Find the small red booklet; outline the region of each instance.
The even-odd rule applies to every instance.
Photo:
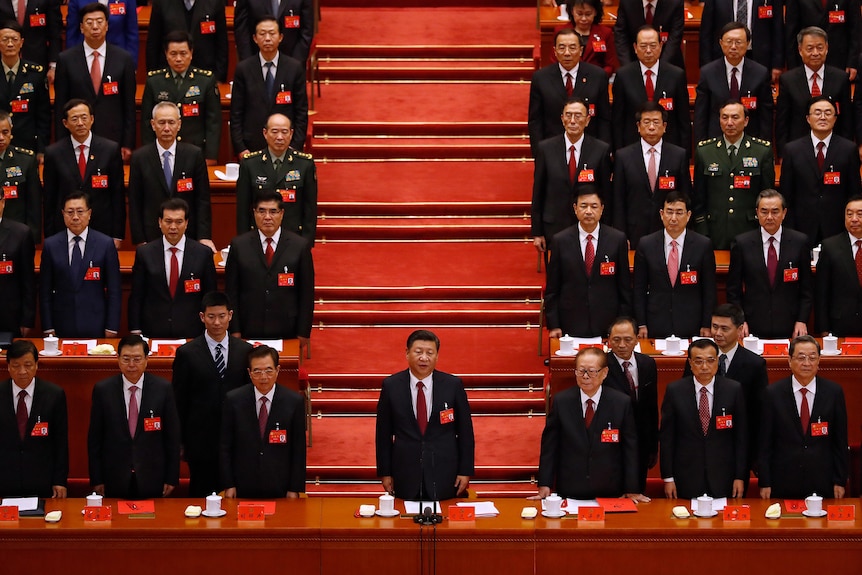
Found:
[[[264,506],[264,515],[274,515],[276,508],[276,501],[243,501],[244,504],[249,505],[255,505]]]
[[[596,498],[596,500],[602,508],[603,507],[606,513],[625,512],[638,512],[637,506],[634,501],[628,498]]]

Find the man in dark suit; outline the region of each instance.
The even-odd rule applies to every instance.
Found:
[[[299,393],[277,384],[279,370],[277,350],[267,346],[260,346],[249,351],[247,357],[248,373],[251,377],[251,383],[228,392],[224,399],[219,450],[221,478],[226,498],[297,498],[305,490],[306,468],[306,445],[304,400]]]
[[[789,362],[792,376],[778,381],[769,386],[764,396],[763,415],[760,438],[760,494],[763,499],[776,498],[803,499],[815,493],[823,497],[841,499],[845,494],[845,487],[849,477],[849,453],[846,404],[843,390],[837,383],[817,376],[821,348],[813,337],[806,335],[791,340]]]
[[[128,323],[130,332],[139,333],[152,338],[192,338],[199,333],[199,316],[203,295],[216,289],[216,274],[211,249],[186,236],[189,208],[187,203],[178,197],[162,202],[158,224],[162,232],[162,238],[137,246],[132,274],[132,286],[128,304]]]
[[[576,359],[577,386],[563,391],[555,396],[542,434],[538,481],[538,498],[546,498],[553,491],[565,498],[588,499],[599,497],[625,497],[644,502],[650,501],[638,487],[638,439],[632,404],[627,396],[603,384],[608,374],[607,359],[602,351],[595,348],[582,349]]]
[[[40,266],[40,309],[43,334],[66,338],[116,338],[120,323],[122,290],[118,254],[110,238],[89,227],[91,212],[87,195],[77,191],[66,198],[62,213],[66,229],[45,239]]]
[[[171,102],[160,102],[154,108],[151,126],[158,140],[135,151],[132,157],[129,175],[129,219],[133,242],[137,244],[157,240],[160,234],[156,224],[162,202],[171,198],[182,198],[188,205],[188,236],[209,247],[215,253],[215,247],[211,239],[211,215],[209,178],[202,151],[196,146],[179,142],[177,137],[181,126],[179,107]]]
[[[682,49],[682,43],[685,21],[685,8],[682,0],[647,0],[650,5],[648,9],[643,0],[620,0],[616,21],[614,25],[614,38],[620,62],[623,66],[637,60],[636,50],[631,49],[642,26],[649,25],[659,31],[662,48],[661,60],[685,70]]]
[[[46,66],[22,59],[20,55],[24,41],[22,28],[15,20],[0,25],[0,38],[6,39],[0,44],[0,49],[4,70],[9,70],[0,77],[0,110],[14,116],[13,134],[16,140],[16,145],[35,152],[41,163],[46,147],[50,141],[52,107],[49,99],[46,78]],[[4,4],[0,1],[0,14]]]
[[[827,239],[823,242],[815,276],[815,331],[820,335],[831,334],[840,337],[862,337],[862,278],[858,272],[858,262],[862,261],[862,196],[856,194],[848,200],[845,207],[845,231]]]
[[[278,50],[297,60],[304,66],[308,58],[314,31],[314,9],[312,0],[281,0],[278,5],[277,13],[273,13],[272,3],[267,0],[239,0],[236,4],[234,15],[234,25],[238,58],[242,60],[258,53],[253,37],[256,24],[267,18],[273,18],[282,30],[283,37],[278,40]]]
[[[762,65],[770,71],[770,83],[776,83],[784,65],[784,0],[765,0],[755,3],[746,3],[747,10],[745,18],[741,23],[751,31],[751,36],[746,57]],[[740,4],[733,0],[709,0],[703,4],[699,34],[700,67],[722,57],[722,49],[720,44],[721,32],[725,24],[738,21],[736,10]]]
[[[754,335],[765,339],[794,337],[807,334],[807,323],[812,309],[813,287],[809,261],[808,239],[805,235],[782,225],[787,212],[783,195],[773,189],[765,189],[758,195],[756,210],[759,228],[737,236],[731,251],[727,282],[727,301],[744,309],[746,321],[740,326],[740,336]]]
[[[205,327],[204,333],[177,349],[172,371],[173,377],[172,381],[182,432],[182,456],[188,462],[190,478],[188,494],[192,497],[202,497],[221,489],[218,461],[221,426],[222,404],[226,393],[250,382],[247,357],[252,348],[246,341],[229,336],[228,329],[232,314],[232,305],[226,295],[220,292],[211,292],[204,295],[201,304],[200,318]]]
[[[818,27],[827,33],[831,41],[832,49],[827,61],[829,65],[846,71],[850,76],[851,81],[855,80],[855,76],[858,65],[860,25],[860,4],[858,0],[831,0],[825,4],[806,0],[784,0],[785,10],[785,30],[787,63],[788,67],[799,66],[800,60],[794,49],[798,33],[808,27]]]
[[[613,228],[599,223],[603,210],[603,202],[595,186],[578,187],[574,208],[578,223],[556,234],[551,241],[545,300],[546,322],[550,338],[558,338],[565,334],[578,337],[606,336],[608,327],[615,317],[632,313],[631,283],[628,262],[628,249],[625,234]]]
[[[0,174],[4,175],[3,186],[3,197],[7,200],[4,215],[11,220],[24,224],[28,227],[34,242],[41,242],[42,185],[39,176],[39,166],[33,151],[9,145],[14,138],[11,116],[6,112],[0,110]]]
[[[715,497],[745,497],[745,480],[749,477],[747,448],[748,444],[748,424],[743,389],[739,382],[719,375],[718,346],[710,340],[701,339],[693,341],[688,350],[689,362],[693,375],[670,383],[665,393],[661,409],[660,450],[661,470],[666,498],[690,499],[705,494]]]
[[[29,337],[35,325],[36,303],[36,284],[34,260],[35,248],[33,237],[29,228],[23,224],[4,217],[6,203],[2,186],[0,186],[0,290],[6,304],[0,307],[0,331],[10,332],[15,336]]]
[[[286,339],[299,338],[302,347],[306,346],[311,333],[314,301],[314,267],[309,243],[301,237],[282,228],[283,208],[282,196],[276,191],[258,193],[253,206],[257,230],[247,232],[232,239],[225,272],[226,291],[231,301],[236,302],[232,326],[233,336],[248,338],[277,338]]]
[[[105,496],[127,499],[146,499],[168,496],[178,484],[180,461],[180,427],[170,382],[146,372],[149,345],[138,335],[129,335],[120,340],[117,351],[120,374],[98,382],[93,388],[88,435],[89,478],[94,491]]]
[[[835,123],[835,131],[841,136],[849,139],[853,137],[854,124],[849,77],[845,71],[825,63],[829,49],[828,38],[822,29],[813,27],[803,29],[798,35],[798,52],[804,65],[789,69],[780,76],[778,97],[776,103],[775,137],[779,156],[784,158],[786,143],[808,135],[809,127],[806,121],[811,100],[820,96],[825,96],[835,105],[837,116]]]
[[[0,396],[5,397],[4,406],[0,411],[0,497],[37,496],[43,498],[65,498],[67,490],[68,460],[68,422],[65,392],[61,387],[36,377],[38,362],[38,354],[35,345],[29,341],[19,340],[12,343],[6,354],[10,379],[0,383]],[[15,399],[14,405],[8,402],[10,396]]]
[[[318,197],[316,167],[310,154],[288,149],[293,133],[289,118],[281,114],[274,114],[268,118],[263,131],[267,145],[264,149],[249,154],[240,161],[239,176],[236,187],[236,217],[238,234],[256,229],[252,212],[252,201],[256,194],[263,190],[276,191],[282,196],[285,212],[282,224],[284,228],[301,236],[313,246],[316,234]]]
[[[824,96],[812,99],[806,118],[811,130],[798,139],[787,144],[783,159],[780,180],[780,189],[787,201],[789,220],[788,225],[808,236],[808,248],[812,248],[825,239],[842,232],[844,208],[848,199],[860,191],[860,161],[855,144],[835,133],[837,107]]]
[[[124,174],[119,145],[90,131],[93,124],[92,106],[86,100],[72,99],[62,109],[63,124],[71,131],[71,137],[61,137],[46,149],[44,169],[44,231],[46,238],[63,230],[63,221],[60,217],[63,203],[71,192],[86,193],[93,211],[92,228],[112,238],[117,249],[125,236],[126,209]]]
[[[665,228],[642,238],[635,253],[633,286],[635,315],[639,325],[638,338],[664,338],[674,335],[684,338],[710,335],[711,315],[716,299],[715,256],[710,239],[685,228],[691,216],[690,200],[677,192],[669,192],[660,214]]]
[[[82,46],[76,45],[61,53],[58,60],[54,89],[57,105],[62,106],[75,97],[90,102],[95,119],[93,130],[96,134],[120,144],[124,162],[128,160],[135,145],[135,114],[136,68],[133,58],[123,49],[106,42],[108,26],[108,7],[95,1],[83,7],[80,13],[84,42]],[[66,133],[62,115],[57,114],[55,120],[55,134],[58,140]]]
[[[0,3],[0,21],[16,22],[20,28],[21,34],[26,41],[22,54],[23,58],[42,67],[43,72],[47,72],[49,81],[53,82],[54,75],[53,70],[62,47],[62,40],[63,18],[61,12],[61,0],[27,0],[24,16],[18,14],[18,0],[7,0]]]
[[[613,182],[614,198],[613,226],[626,234],[631,249],[635,250],[642,236],[662,229],[660,214],[667,192],[676,190],[689,197],[691,193],[691,179],[688,158],[684,149],[664,140],[667,124],[667,111],[656,102],[646,101],[635,115],[640,141],[617,150],[615,157]]]
[[[618,390],[631,398],[637,432],[638,454],[638,492],[642,494],[645,490],[648,470],[654,467],[658,460],[658,397],[657,368],[654,358],[634,351],[637,344],[637,328],[635,320],[630,317],[620,317],[611,325],[608,340],[609,351],[607,355],[608,373],[603,387]]]
[[[534,72],[531,82],[528,121],[529,135],[533,156],[537,156],[539,143],[544,140],[563,133],[564,129],[559,120],[559,115],[568,99],[574,96],[580,97],[586,103],[591,120],[586,129],[586,133],[607,143],[612,144],[610,124],[611,112],[608,96],[608,77],[604,70],[597,66],[581,61],[581,37],[572,28],[565,28],[556,33],[554,51],[557,61]]]
[[[565,132],[540,143],[534,169],[534,177],[531,207],[531,233],[535,248],[547,258],[546,248],[553,236],[575,223],[572,206],[579,187],[585,185],[596,186],[603,203],[607,204],[611,199],[612,188],[610,182],[612,173],[609,145],[583,133],[590,122],[588,108],[582,99],[574,97],[564,106],[561,118]]]
[[[165,51],[167,35],[172,32],[181,31],[188,34],[189,48],[195,47],[191,63],[197,68],[213,71],[217,80],[223,83],[227,81],[228,58],[228,36],[225,11],[225,3],[219,0],[194,0],[190,11],[183,0],[152,0],[146,47],[146,64],[148,71],[163,68],[168,64]]]
[[[301,63],[279,50],[279,42],[282,36],[279,23],[271,17],[265,17],[256,25],[254,39],[260,50],[259,54],[244,59],[237,65],[233,82],[230,116],[230,130],[234,152],[242,158],[251,151],[262,149],[266,144],[262,133],[267,120],[272,114],[279,113],[289,117],[294,132],[290,147],[301,152],[305,142],[308,125],[308,103],[304,68]]]
[[[634,46],[637,59],[621,67],[618,71],[613,86],[612,126],[615,150],[637,142],[636,113],[645,101],[656,101],[668,111],[665,140],[687,150],[687,157],[691,156],[691,125],[689,100],[684,69],[663,60],[659,61],[662,50],[659,33],[655,28],[645,26],[638,32]]]
[[[376,469],[386,492],[402,499],[440,501],[464,495],[468,487],[470,478],[474,473],[474,438],[471,414],[465,390],[459,377],[435,370],[440,344],[439,339],[432,331],[416,330],[407,338],[406,355],[409,368],[384,379],[377,407],[376,436]]]
[[[769,69],[747,56],[751,39],[750,30],[738,22],[730,22],[724,26],[719,42],[723,56],[702,66],[696,92],[694,120],[694,134],[695,142],[723,135],[719,122],[720,108],[730,99],[740,101],[745,108],[748,119],[747,132],[754,137],[771,141],[773,132],[773,103],[771,79]]]

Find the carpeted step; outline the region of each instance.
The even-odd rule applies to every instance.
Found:
[[[531,393],[542,392],[546,372],[539,357],[536,362],[536,367],[532,372],[512,373],[491,372],[487,373],[457,373],[469,393],[492,393],[527,392]],[[330,373],[310,372],[309,386],[312,392],[312,401],[316,403],[316,398],[325,393],[335,393],[347,391],[363,391],[373,394],[375,398],[379,392],[382,380],[390,373]],[[374,328],[377,330],[389,328]]]
[[[522,62],[533,62],[535,48],[533,44],[512,45],[490,44],[467,45],[457,44],[434,44],[420,45],[398,44],[374,44],[370,45],[350,44],[317,44],[318,58],[322,64],[337,60],[350,59],[420,59],[495,60],[510,60]]]
[[[445,62],[437,62],[424,65],[382,65],[376,66],[364,65],[322,66],[319,71],[319,79],[326,84],[365,82],[417,82],[421,83],[464,82],[473,83],[508,82],[513,83],[529,81],[534,71],[533,66],[515,66],[502,64],[498,66],[484,65],[458,65]]]
[[[545,394],[541,388],[537,388],[533,391],[517,390],[500,391],[468,390],[467,394],[472,414],[543,414],[545,407]],[[311,398],[313,414],[331,415],[375,414],[380,390],[369,390],[367,391],[326,391],[313,393]]]
[[[443,159],[453,161],[482,160],[503,160],[526,161],[530,157],[530,148],[528,140],[508,143],[492,141],[468,144],[460,142],[421,143],[404,143],[398,144],[393,142],[375,143],[322,143],[315,141],[312,145],[313,155],[323,161],[410,160],[434,160]]]
[[[541,297],[542,285],[487,285],[465,286],[454,285],[448,286],[367,286],[359,285],[315,286],[315,297],[317,301],[329,302],[340,301],[388,301],[397,300],[420,301],[490,301],[509,300],[538,301]]]
[[[484,218],[466,216],[454,217],[442,216],[419,218],[407,218],[391,216],[386,218],[376,217],[338,217],[319,220],[316,237],[321,240],[376,239],[410,240],[425,239],[522,239],[530,237],[530,223],[528,217],[512,218],[508,217]]]
[[[540,305],[539,301],[514,303],[502,302],[479,303],[441,302],[418,302],[394,301],[393,302],[315,303],[314,322],[325,326],[342,325],[405,325],[428,322],[440,325],[477,324],[502,325],[535,324],[539,322]]]
[[[322,202],[318,204],[318,231],[330,218],[365,217],[435,217],[443,215],[447,217],[498,217],[502,216],[526,218],[530,218],[530,201],[512,201],[448,202],[432,201],[434,202]]]
[[[423,122],[346,122],[316,121],[313,125],[313,137],[318,139],[372,137],[386,137],[401,138],[405,137],[424,138],[432,137],[437,138],[498,137],[517,138],[528,137],[526,122],[443,122],[430,124]]]

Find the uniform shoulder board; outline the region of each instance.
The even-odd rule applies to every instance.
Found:
[[[31,150],[24,148],[13,146],[13,150],[26,155],[34,156],[35,152]]]
[[[707,145],[715,142],[719,139],[717,138],[713,138],[711,139],[703,140],[698,143],[699,147]]]
[[[166,69],[160,69],[156,70],[152,70],[148,72],[148,77],[150,77],[163,74],[168,70]]]
[[[753,138],[756,142],[767,147],[769,147],[771,146],[771,142],[758,138]]]
[[[213,72],[209,70],[201,69],[192,67],[194,68],[191,69],[194,73],[199,74],[206,76],[212,76]]]
[[[39,72],[43,72],[45,68],[41,65],[33,63],[26,63],[25,65],[27,69],[30,69]]]
[[[303,152],[295,151],[297,150],[292,150],[293,153],[299,157],[304,158],[310,160],[314,159],[313,158],[312,154]]]
[[[246,158],[250,158],[258,156],[263,154],[264,152],[264,150],[259,150],[257,151],[251,152],[246,155]]]

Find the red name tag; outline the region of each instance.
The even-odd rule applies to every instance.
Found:
[[[17,506],[0,506],[0,521],[19,521],[19,510]]]
[[[733,429],[733,419],[732,415],[723,415],[719,416],[716,416],[716,429],[718,430]]]
[[[46,26],[46,16],[43,14],[33,14],[29,16],[29,22],[31,27],[42,27]]]
[[[3,186],[4,195],[4,199],[18,199],[18,194],[17,185],[10,185],[8,186]]]
[[[610,276],[615,275],[615,262],[600,262],[600,275],[605,276]]]
[[[190,192],[194,191],[194,184],[192,178],[182,178],[177,181],[177,192],[180,193],[186,192]]]
[[[36,437],[47,437],[49,434],[49,427],[47,422],[37,422],[34,426],[31,432],[31,436]]]
[[[296,190],[280,189],[277,191],[281,194],[283,202],[294,203],[296,202]]]
[[[838,185],[841,183],[840,172],[825,172],[824,175],[824,184],[829,185]]]
[[[746,109],[751,110],[757,110],[757,97],[753,97],[749,96],[750,97],[742,97],[741,102]]]
[[[446,424],[452,423],[455,421],[454,410],[453,408],[450,408],[440,411],[440,424]]]
[[[750,521],[750,507],[747,505],[726,505],[723,514],[724,521]]]
[[[284,16],[284,29],[295,29],[300,27],[300,16],[289,16]]]
[[[269,444],[287,444],[287,434],[286,430],[271,430],[269,433]]]
[[[668,111],[673,111],[674,107],[674,103],[673,98],[662,98],[659,100],[659,104]]]
[[[768,19],[773,17],[773,10],[772,6],[759,6],[758,9],[758,18],[763,19]]]
[[[855,505],[827,505],[827,521],[855,521]]]
[[[200,28],[201,34],[214,34],[216,31],[216,26],[215,22],[211,21],[202,21],[200,24]]]
[[[828,15],[828,22],[831,24],[843,24],[845,21],[845,12],[842,10],[837,10],[835,11],[830,11]]]
[[[660,32],[660,42],[663,44],[669,41],[669,33],[665,32]]]
[[[595,181],[594,170],[590,169],[586,170],[581,170],[578,174],[577,182],[581,183],[590,183]]]
[[[156,355],[162,357],[175,357],[179,344],[160,344],[157,351]]]
[[[659,189],[666,190],[676,190],[675,183],[675,176],[659,176]]]
[[[118,82],[113,81],[111,82],[107,82],[103,83],[103,95],[117,95],[119,92],[118,86]]]
[[[91,179],[91,187],[95,189],[108,188],[108,175],[93,175]]]
[[[88,348],[86,344],[78,343],[64,343],[62,346],[62,351],[63,355],[72,356],[82,356],[87,355]]]
[[[161,431],[161,417],[150,417],[144,419],[144,431],[148,432]]]
[[[278,91],[276,98],[276,104],[291,104],[292,100],[291,91]]]
[[[237,519],[240,521],[263,521],[265,518],[264,505],[259,505],[239,504],[237,507]]]
[[[601,435],[601,443],[619,443],[620,439],[619,430],[617,429],[603,429]]]
[[[698,271],[685,271],[680,273],[680,279],[682,285],[694,285],[698,283]]]
[[[763,355],[777,355],[781,356],[789,354],[788,353],[789,346],[784,344],[772,344],[768,343],[764,345]]]
[[[185,293],[197,293],[201,291],[201,284],[199,279],[184,280],[184,289]]]
[[[862,344],[852,344],[844,343],[841,347],[842,353],[845,355],[858,355],[862,354]]]
[[[196,117],[200,115],[199,104],[182,104],[182,117]]]
[[[2,261],[0,264],[0,275],[6,275],[14,273],[14,263],[11,261]]]
[[[799,278],[798,277],[798,268],[790,268],[784,270],[784,282],[786,283],[793,282],[797,282]]]
[[[115,3],[108,4],[110,15],[113,16],[121,16],[126,14],[125,3],[119,2]]]
[[[295,284],[295,277],[294,273],[279,273],[277,279],[279,287],[293,287]]]
[[[592,48],[594,52],[607,52],[607,46],[605,41],[599,40],[594,40],[592,43]]]
[[[90,281],[100,281],[100,267],[91,267],[87,269],[85,274],[84,279]]]
[[[590,117],[594,117],[596,113],[595,106],[594,104],[589,104],[588,109],[588,114]]]
[[[578,521],[605,521],[605,511],[603,507],[588,507],[580,506],[578,509]]]
[[[448,508],[448,519],[451,521],[471,521],[475,520],[475,508],[471,506],[466,506],[462,507],[455,505],[450,505]]]
[[[749,189],[751,185],[750,178],[749,176],[734,176],[733,184],[735,188]]]
[[[785,509],[787,513],[796,514],[800,514],[808,508],[804,500],[785,500],[784,503]]]
[[[23,113],[29,111],[29,100],[25,99],[17,99],[11,101],[11,107],[13,113]]]
[[[811,425],[811,435],[814,437],[821,437],[828,436],[829,434],[828,422],[812,422]]]
[[[111,521],[111,506],[88,506],[84,508],[84,520],[90,522],[98,522]]]

